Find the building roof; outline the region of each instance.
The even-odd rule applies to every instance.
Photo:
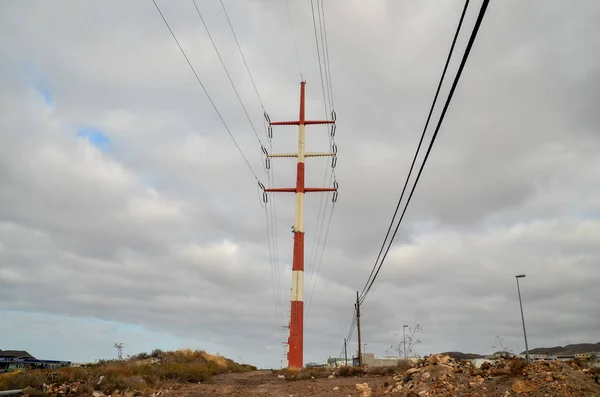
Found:
[[[23,358],[21,357],[33,358],[35,358],[26,351],[10,350],[1,350],[0,348],[0,357]]]

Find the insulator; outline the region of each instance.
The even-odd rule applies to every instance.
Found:
[[[336,132],[336,124],[333,124],[331,127],[331,131],[330,133],[331,137],[334,137]]]
[[[259,181],[258,180],[258,184],[262,191],[263,190],[264,192],[265,188],[265,187],[263,183]]]
[[[272,139],[273,135],[273,132],[272,127],[273,126],[269,125],[267,135],[269,140]]]
[[[266,148],[263,146],[261,146],[261,149],[266,156],[268,156],[268,152]]]
[[[332,198],[332,202],[335,203],[337,202],[338,196],[338,192],[337,191],[335,192],[334,193]]]
[[[334,142],[332,145],[332,152],[337,154],[337,146]]]
[[[268,202],[268,197],[267,192],[263,191],[263,202],[266,203]]]
[[[270,166],[271,162],[270,163],[270,158],[267,157],[265,160],[265,166],[267,170],[270,170]]]
[[[337,156],[333,156],[335,157],[332,157],[332,163],[331,167],[334,168],[336,167],[337,163]]]
[[[335,189],[337,190],[339,185],[337,181],[334,181],[333,184],[334,189]]]
[[[334,111],[332,111],[331,116],[333,121],[336,121],[336,112]]]
[[[266,122],[270,124],[271,122],[269,115],[265,112],[264,113],[264,117],[266,121]]]

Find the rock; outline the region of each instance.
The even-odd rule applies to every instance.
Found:
[[[451,363],[452,359],[450,356],[446,355],[440,359],[440,364],[447,364]]]
[[[97,385],[100,385],[103,380],[105,377],[106,376],[102,375],[99,377],[98,383],[97,381]]]
[[[421,376],[423,380],[426,380],[430,378],[431,376],[432,375],[428,372],[424,372]]]
[[[335,391],[339,390],[339,388],[340,387],[336,386],[332,389]]]
[[[534,384],[528,381],[518,380],[516,380],[513,384],[511,390],[517,394],[528,393],[535,391],[537,389]]]
[[[552,376],[549,375],[545,378],[546,382],[553,382],[554,380]]]
[[[98,391],[94,391],[92,394],[92,397],[100,397],[104,396],[104,393]]]
[[[405,373],[405,376],[407,376],[411,375],[420,371],[420,369],[418,368],[412,368],[408,369]]]
[[[281,375],[281,374],[276,377],[279,379],[285,379],[285,375]]]
[[[335,378],[335,374],[331,374],[327,377],[330,379],[331,379]]]
[[[372,391],[368,384],[369,383],[363,383],[361,384],[356,384],[355,386],[359,393],[359,397],[372,397]]]

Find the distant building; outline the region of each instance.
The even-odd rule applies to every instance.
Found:
[[[68,366],[72,363],[68,361],[46,360],[38,360],[26,351],[10,350],[0,350],[0,372],[8,371],[25,368],[52,369],[63,366]]]

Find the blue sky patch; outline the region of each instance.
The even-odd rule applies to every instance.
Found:
[[[81,126],[77,128],[77,136],[83,138],[87,139],[90,143],[100,150],[104,152],[108,151],[110,147],[110,140],[101,130],[94,127],[88,126]]]
[[[52,94],[50,90],[40,83],[36,83],[34,86],[35,90],[43,97],[45,103],[49,106],[53,106],[54,104],[54,99]]]

